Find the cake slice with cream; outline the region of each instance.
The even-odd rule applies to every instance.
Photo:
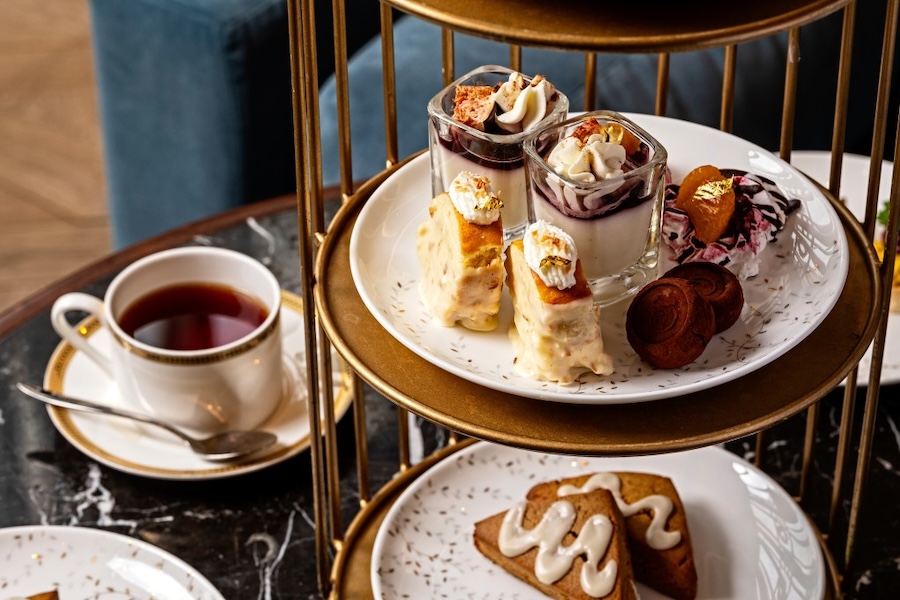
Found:
[[[595,304],[572,238],[559,228],[539,220],[527,228],[523,239],[510,243],[506,260],[507,281],[514,309],[514,318],[508,332],[514,348],[516,370],[532,378],[569,384],[587,370],[599,375],[610,375],[613,371],[613,359],[604,352],[600,323],[600,308]]]
[[[417,229],[416,248],[422,276],[419,286],[420,297],[428,313],[444,326],[460,324],[475,331],[486,331],[496,329],[504,274],[502,253],[503,249],[503,228],[500,213],[502,202],[493,192],[488,178],[465,171],[456,176],[447,191],[434,197],[429,207],[429,218]]]
[[[589,493],[576,495],[569,498],[540,498],[520,502],[507,511],[491,516],[475,524],[474,543],[479,551],[502,568],[553,598],[561,600],[587,600],[601,598],[608,600],[635,600],[637,596],[629,555],[626,546],[623,520],[611,494],[605,490],[599,489]]]

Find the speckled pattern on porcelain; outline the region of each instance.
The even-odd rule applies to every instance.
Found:
[[[24,526],[0,530],[0,598],[12,598],[57,590],[61,599],[102,600],[128,599],[133,600],[224,600],[223,596],[199,572],[180,559],[146,542],[107,531],[77,527],[53,526]]]
[[[375,598],[478,598],[482,600],[506,598],[540,598],[544,595],[510,575],[478,552],[472,540],[474,524],[521,501],[530,487],[543,481],[602,471],[625,470],[657,473],[671,478],[684,502],[698,571],[698,600],[717,598],[819,600],[824,592],[825,567],[815,534],[804,514],[787,493],[770,478],[735,455],[716,447],[666,455],[619,458],[585,458],[537,453],[481,442],[450,456],[422,476],[399,497],[385,519],[374,545],[371,573]],[[642,600],[661,600],[666,597],[639,583]]]
[[[624,316],[628,300],[604,308],[600,315],[606,351],[615,359],[615,373],[607,378],[587,373],[569,386],[533,380],[514,371],[513,353],[507,332],[513,313],[507,291],[502,296],[498,327],[492,332],[473,332],[460,327],[444,328],[427,315],[418,293],[420,274],[415,252],[415,236],[418,225],[426,219],[429,196],[429,164],[422,155],[397,172],[375,192],[361,212],[351,238],[351,268],[358,291],[372,314],[396,339],[428,361],[456,375],[494,389],[538,399],[575,403],[626,403],[672,397],[712,387],[747,374],[767,364],[795,347],[824,320],[838,299],[846,281],[848,266],[846,237],[834,209],[810,181],[774,155],[750,143],[717,130],[677,120],[641,115],[629,115],[667,147],[673,180],[678,181],[690,170],[704,163],[756,172],[773,179],[788,196],[801,199],[801,206],[761,256],[760,275],[743,282],[745,305],[738,323],[715,337],[699,360],[678,370],[655,370],[639,359],[626,340]],[[659,267],[662,272],[674,264],[670,260]]]

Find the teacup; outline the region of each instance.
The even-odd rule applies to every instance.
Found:
[[[51,323],[59,335],[102,368],[117,385],[123,402],[130,408],[147,412],[176,425],[200,432],[215,432],[230,429],[255,429],[275,411],[283,394],[281,326],[280,321],[281,291],[278,281],[263,264],[237,251],[208,247],[187,247],[163,251],[140,259],[123,270],[113,280],[102,299],[80,292],[64,294],[52,305]],[[94,315],[112,338],[109,357],[99,351],[68,321],[67,313],[80,310]]]

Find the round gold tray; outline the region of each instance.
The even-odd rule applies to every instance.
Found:
[[[849,0],[763,0],[741,4],[738,11],[713,0],[695,0],[679,2],[649,0],[642,10],[605,9],[603,4],[590,0],[571,0],[553,5],[553,10],[547,10],[544,2],[532,0],[385,0],[388,4],[402,11],[456,31],[512,44],[572,50],[623,52],[666,52],[732,44],[756,39],[815,21],[847,5]]]
[[[783,357],[741,378],[707,390],[673,398],[621,405],[582,405],[533,400],[483,387],[448,373],[410,351],[379,324],[365,306],[355,286],[348,261],[351,232],[361,207],[377,186],[393,172],[392,168],[366,184],[337,214],[317,257],[315,299],[319,317],[333,345],[360,377],[393,402],[433,422],[472,437],[539,451],[584,455],[633,455],[676,451],[727,441],[760,431],[805,409],[839,384],[859,361],[876,332],[882,285],[876,265],[878,260],[860,225],[848,210],[823,189],[838,213],[847,235],[849,250],[849,276],[839,300],[822,325]]]
[[[379,529],[391,507],[405,489],[427,470],[446,457],[467,447],[476,440],[466,440],[436,452],[420,463],[400,474],[380,490],[355,518],[349,527],[340,551],[336,555],[332,571],[332,588],[330,599],[344,598],[364,599],[373,597],[370,568],[374,543]],[[824,600],[829,600],[839,597],[837,593],[840,582],[835,562],[821,535],[818,536],[826,568],[826,587]]]

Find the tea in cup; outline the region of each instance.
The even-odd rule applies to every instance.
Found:
[[[280,322],[281,290],[276,278],[263,264],[237,251],[208,247],[186,247],[156,253],[134,262],[113,279],[102,300],[84,293],[69,293],[58,298],[51,310],[52,325],[59,335],[100,366],[117,385],[123,402],[129,408],[151,414],[177,426],[208,433],[232,429],[254,429],[263,423],[275,410],[283,395],[281,326]],[[68,322],[67,313],[80,310],[95,316],[112,337],[110,356],[102,354]]]

